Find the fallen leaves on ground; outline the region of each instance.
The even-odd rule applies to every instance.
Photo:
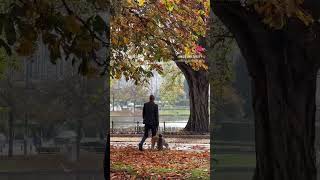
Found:
[[[163,179],[186,179],[193,178],[209,179],[209,168],[210,158],[208,151],[199,152],[195,151],[165,150],[161,151],[147,149],[143,151],[139,151],[137,147],[130,146],[124,147],[119,147],[111,146],[111,179],[138,179],[142,178]]]

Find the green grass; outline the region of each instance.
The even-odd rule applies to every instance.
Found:
[[[195,169],[191,171],[191,177],[187,179],[192,180],[200,179],[205,180],[209,180],[210,178],[210,174],[209,176],[208,170],[204,169]]]
[[[120,163],[116,163],[112,165],[111,168],[116,171],[124,171],[132,175],[136,175],[136,172],[132,166]]]
[[[188,116],[190,114],[190,110],[188,109],[177,109],[175,110],[161,110],[159,111],[160,115],[170,115],[175,116],[173,115]]]
[[[191,176],[187,179],[190,180],[198,180],[196,179],[209,180],[210,178],[210,176],[207,169],[195,169],[191,171]],[[136,172],[132,166],[120,163],[117,163],[112,165],[112,170],[115,171],[120,171],[125,172],[131,175],[137,175]],[[152,168],[154,169],[150,169],[150,174],[159,174],[172,173],[172,172],[184,174],[189,172],[179,172],[175,169],[161,168]],[[152,179],[151,176],[150,178]]]
[[[205,180],[209,180],[210,176],[209,177],[208,170],[206,169],[195,169],[190,172],[180,171],[180,172],[175,169],[161,168],[156,168],[158,169],[153,169],[149,172],[154,173],[160,173],[158,174],[165,173],[169,173],[174,172],[183,174],[187,173],[191,173],[191,176],[187,179],[190,180],[195,180],[200,179]]]
[[[220,155],[216,155],[212,158],[215,158],[218,162],[213,161],[216,167],[226,167],[230,166],[235,167],[255,167],[255,155],[253,154],[218,154]]]
[[[219,161],[217,162],[211,160],[211,166],[213,169],[217,168],[221,168],[221,169],[229,167],[250,167],[254,168],[255,166],[255,154],[219,154],[212,157],[217,160]],[[234,171],[226,172],[221,172],[218,170],[214,172],[213,177],[218,180],[218,179],[235,180],[247,180],[252,179],[253,173],[254,172],[232,172]]]

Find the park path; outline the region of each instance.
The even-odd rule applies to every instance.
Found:
[[[170,149],[175,150],[196,151],[209,151],[210,149],[210,139],[204,138],[199,139],[183,138],[171,138],[169,137],[164,139],[168,142],[169,146]],[[110,139],[111,143],[110,144],[117,147],[135,146],[138,147],[138,143],[140,142],[141,138],[142,137],[111,137]],[[146,149],[151,148],[151,138],[148,138],[145,143],[144,148]]]

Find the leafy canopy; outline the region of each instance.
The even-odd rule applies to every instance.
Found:
[[[270,25],[272,27],[278,29],[280,29],[284,27],[288,18],[297,18],[302,21],[305,25],[309,25],[313,23],[315,21],[314,20],[311,14],[304,9],[303,6],[304,0],[285,0],[281,1],[277,0],[269,0],[267,1],[253,1],[254,7],[255,10],[260,14],[264,16],[263,22]]]
[[[108,38],[109,34],[109,30],[107,22],[107,15],[109,4],[107,0],[56,0],[52,1],[48,0],[40,0],[36,1],[26,0],[12,0],[11,2],[1,3],[2,11],[0,14],[0,46],[6,50],[7,54],[11,55],[12,51],[16,51],[19,56],[31,56],[35,51],[40,40],[47,46],[50,52],[50,61],[55,64],[58,59],[71,59],[73,63],[79,61],[79,72],[83,74],[89,74],[99,71],[98,66],[107,68],[106,51],[99,52],[109,46]]]
[[[152,71],[155,70],[162,74],[163,69],[161,63],[167,61],[183,61],[191,66],[194,70],[207,69],[207,65],[203,56],[205,51],[203,47],[199,45],[199,40],[205,37],[206,33],[206,25],[209,12],[209,0],[161,0],[157,1],[151,0],[140,0],[136,1],[130,0],[122,0],[118,5],[118,9],[113,11],[118,12],[112,17],[111,24],[111,39],[112,47],[111,66],[114,67],[111,71],[111,76],[115,78],[121,78],[123,75],[127,80],[132,79],[138,82],[143,81],[152,76]]]

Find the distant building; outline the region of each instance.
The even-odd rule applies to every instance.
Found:
[[[60,80],[69,75],[73,75],[77,73],[77,68],[72,66],[72,64],[71,60],[66,61],[62,59],[57,60],[56,64],[53,64],[50,60],[50,55],[48,50],[46,46],[42,44],[39,43],[38,49],[35,54],[30,57],[26,58],[22,58],[21,70],[19,72],[15,72],[13,76],[15,81],[25,81],[29,80],[33,81],[52,80]]]

